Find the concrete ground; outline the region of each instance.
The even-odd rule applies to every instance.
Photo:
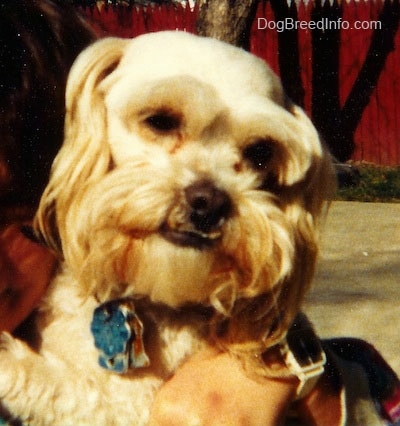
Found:
[[[368,340],[381,352],[395,371],[400,375],[400,204],[341,202],[334,202],[331,207],[322,237],[322,247],[313,289],[308,295],[304,310],[313,322],[321,337],[348,336],[358,337]]]

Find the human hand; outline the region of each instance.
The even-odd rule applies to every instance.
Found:
[[[18,225],[11,225],[0,231],[0,330],[6,330],[11,331],[27,317],[35,307],[43,294],[53,272],[56,262],[54,255],[45,248],[29,240],[22,234]]]
[[[189,359],[161,389],[157,394],[153,405],[150,420],[150,426],[206,426],[237,426],[241,425],[252,426],[271,426],[281,424],[286,414],[287,408],[294,396],[297,384],[297,379],[274,380],[261,378],[257,381],[247,376],[241,365],[240,361],[228,354],[209,350],[201,353]]]

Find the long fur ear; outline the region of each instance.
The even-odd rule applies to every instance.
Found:
[[[99,87],[100,83],[115,69],[124,53],[128,41],[115,38],[105,38],[95,43],[81,53],[72,67],[68,78],[66,90],[66,113],[64,133],[64,143],[53,164],[49,183],[42,196],[34,222],[35,232],[51,247],[62,254],[62,249],[60,239],[61,229],[60,225],[65,223],[65,216],[68,211],[68,207],[78,192],[92,180],[97,180],[110,169],[112,160],[108,144],[106,140],[106,112],[104,104],[104,96]]]
[[[240,357],[249,371],[271,376],[281,376],[281,370],[275,372],[265,366],[261,356],[248,356],[249,353],[260,354],[266,349],[281,341],[301,308],[304,297],[312,282],[319,245],[319,231],[336,187],[336,182],[330,153],[321,141],[316,130],[304,112],[298,106],[293,106],[292,112],[298,122],[299,138],[308,151],[307,170],[303,178],[279,194],[281,202],[285,207],[285,218],[290,221],[294,234],[294,247],[295,253],[291,274],[268,291],[254,298],[237,300],[229,318],[220,317],[216,319],[215,333],[219,342],[226,348]]]
[[[303,110],[297,106],[293,106],[293,113],[297,119],[303,134],[303,138],[312,148],[313,155],[306,181],[304,189],[304,201],[305,209],[312,214],[313,218],[317,225],[318,221],[324,212],[324,208],[332,198],[336,189],[336,178],[333,166],[332,157],[324,142],[319,136],[317,131],[312,123]]]
[[[294,105],[292,111],[298,122],[300,132],[299,136],[304,144],[308,145],[311,155],[311,160],[304,180],[292,188],[285,213],[292,223],[295,234],[295,255],[292,273],[290,277],[282,283],[276,294],[276,304],[279,308],[277,319],[278,327],[285,333],[302,306],[304,296],[311,286],[314,275],[316,262],[318,257],[320,241],[320,232],[325,220],[328,208],[336,190],[336,179],[331,155],[311,121],[300,107]]]

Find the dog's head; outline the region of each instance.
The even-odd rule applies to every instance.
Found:
[[[286,99],[278,79],[261,60],[244,51],[218,41],[176,32],[162,32],[145,35],[132,40],[105,39],[96,43],[81,54],[71,72],[66,90],[67,113],[64,144],[54,163],[51,179],[42,199],[36,219],[36,226],[49,244],[61,251],[68,266],[84,285],[83,291],[95,295],[101,300],[135,294],[147,296],[152,300],[176,307],[190,303],[210,304],[224,314],[237,318],[244,335],[256,333],[258,319],[266,335],[279,335],[297,312],[312,276],[317,249],[317,227],[326,196],[332,182],[328,156],[314,128],[302,110]],[[235,320],[229,326],[235,329]]]

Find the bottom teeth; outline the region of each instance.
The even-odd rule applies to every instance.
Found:
[[[217,239],[221,237],[221,232],[219,231],[215,231],[207,233],[198,231],[194,232],[192,231],[193,234],[196,234],[205,239],[208,239],[212,240]]]

